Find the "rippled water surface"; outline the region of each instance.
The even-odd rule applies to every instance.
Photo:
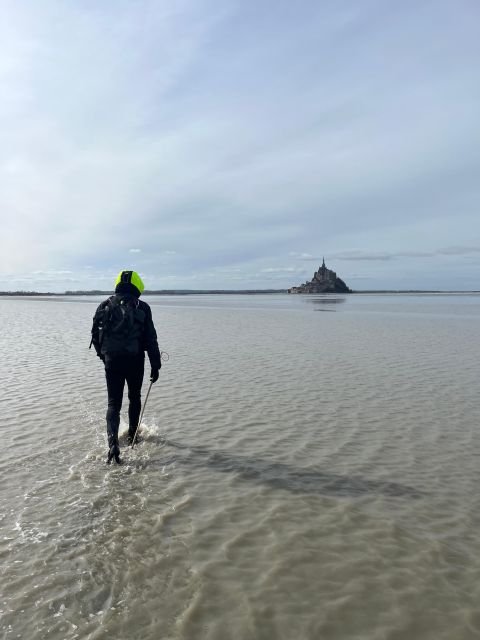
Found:
[[[460,640],[480,637],[480,449],[479,428],[480,296],[355,295],[340,297],[270,296],[150,297],[161,348],[171,355],[150,395],[142,423],[144,441],[133,451],[123,447],[124,466],[105,466],[106,387],[101,363],[88,348],[91,320],[99,298],[0,299],[1,342],[0,553],[0,637],[14,639],[219,639]]]

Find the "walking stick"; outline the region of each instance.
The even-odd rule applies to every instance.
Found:
[[[147,393],[142,409],[140,417],[132,442],[131,448],[133,449],[134,445],[136,441],[138,430],[142,420],[145,408],[149,395],[150,391],[152,387],[153,381],[151,381]]]

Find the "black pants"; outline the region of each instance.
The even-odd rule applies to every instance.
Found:
[[[128,412],[130,428],[136,429],[141,409],[141,390],[144,373],[144,353],[139,356],[134,356],[107,358],[105,364],[105,371],[108,395],[108,407],[106,417],[109,448],[118,442],[118,434],[124,387],[126,380],[128,388],[129,408]]]

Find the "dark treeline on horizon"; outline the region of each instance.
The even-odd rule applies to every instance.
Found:
[[[184,295],[207,294],[260,294],[283,293],[287,293],[287,289],[255,289],[233,290],[224,290],[220,289],[202,290],[179,289],[177,290],[145,290],[142,295]],[[113,291],[91,290],[74,290],[76,291],[54,292],[20,291],[0,291],[0,296],[58,296],[99,296],[97,295],[108,296],[113,295]]]

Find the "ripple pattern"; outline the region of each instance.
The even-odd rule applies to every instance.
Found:
[[[480,411],[478,404],[480,297],[417,297],[361,296],[342,299],[294,296],[151,298],[161,348],[171,355],[150,395],[142,426],[143,441],[133,452],[123,445],[124,466],[104,465],[106,392],[101,364],[88,349],[91,322],[97,299],[0,299],[0,318],[5,329],[0,348],[3,362],[0,473],[0,632],[5,638],[66,639],[303,640],[468,640],[480,637],[479,431]]]

